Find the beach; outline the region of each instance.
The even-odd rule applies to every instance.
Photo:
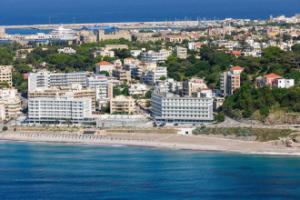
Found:
[[[27,142],[50,143],[82,144],[87,145],[97,145],[112,146],[116,145],[135,146],[181,150],[206,151],[215,151],[236,153],[251,154],[276,155],[281,155],[300,156],[300,147],[296,144],[291,147],[288,147],[279,141],[262,142],[252,141],[247,141],[235,139],[230,139],[219,137],[202,135],[198,136],[190,135],[166,134],[142,133],[109,133],[93,135],[86,134],[66,133],[35,132],[34,132],[5,132],[0,134],[0,141],[20,141]]]

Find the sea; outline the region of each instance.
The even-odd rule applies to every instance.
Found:
[[[182,150],[172,150],[136,147],[118,146],[87,146],[59,144],[26,143],[10,142],[0,142],[0,200],[29,200],[38,199],[42,200],[71,199],[85,200],[94,199],[112,199],[145,200],[162,199],[166,200],[187,199],[223,199],[300,199],[300,157],[251,155],[235,154],[216,152],[201,152]]]
[[[238,18],[261,19],[267,18],[271,15],[275,16],[282,15],[291,16],[300,12],[300,0],[0,0],[0,25],[12,25],[60,23],[77,23],[100,22],[126,22],[153,21],[211,19]]]

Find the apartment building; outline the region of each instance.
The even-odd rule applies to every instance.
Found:
[[[0,90],[0,120],[3,121],[7,121],[12,119],[16,119],[21,113],[21,101],[17,90],[13,88],[6,88]]]
[[[131,82],[131,71],[123,70],[124,69],[121,69],[117,70],[113,70],[113,74],[112,72],[113,77],[115,77],[119,80],[123,82]]]
[[[75,84],[78,84],[84,87],[86,87],[86,83],[87,73],[85,72],[64,73],[54,73],[46,71],[39,71],[41,72],[34,73],[30,73],[28,77],[28,91],[33,91],[37,89],[46,89],[52,87],[69,87]]]
[[[2,65],[4,66],[0,66],[0,82],[6,82],[11,88],[12,84],[12,72],[13,66],[9,65]]]
[[[209,122],[214,120],[213,113],[213,99],[211,98],[186,97],[181,97],[172,93],[161,92],[157,89],[152,93],[151,102],[151,108],[152,116],[157,124],[164,124],[168,123],[177,124],[191,124],[195,125],[204,123]]]
[[[143,74],[142,79],[144,83],[148,84],[153,85],[162,78],[166,78],[165,79],[168,77],[167,68],[168,67],[158,67],[153,70],[145,71],[147,72]]]
[[[208,88],[204,80],[205,79],[196,78],[192,78],[189,80],[183,81],[182,86],[182,94],[185,96],[192,96],[204,89],[206,89]]]
[[[155,86],[153,87],[159,88],[160,92],[168,92],[177,94],[181,94],[182,92],[182,82],[176,81],[173,79],[169,78],[165,80],[159,80],[155,82]]]
[[[234,92],[235,91],[239,89],[241,84],[241,78],[240,76],[244,69],[242,67],[238,66],[234,66],[230,68],[230,71],[223,72],[221,75],[220,80],[220,89],[223,95],[226,96],[232,95]]]
[[[145,96],[145,95],[150,89],[147,85],[138,83],[136,84],[131,84],[129,90],[129,94],[132,96]]]
[[[188,55],[187,52],[187,48],[181,47],[182,46],[177,46],[176,49],[176,54],[179,59],[187,59]]]
[[[107,106],[107,105],[112,97],[113,95],[113,85],[107,77],[102,75],[97,75],[95,76],[89,77],[87,80],[87,87],[95,90],[96,92],[96,98],[98,105],[99,111],[103,106]]]
[[[135,101],[132,97],[120,96],[116,96],[116,97],[111,99],[110,104],[110,113],[113,114],[122,114],[124,113],[129,114],[133,114],[135,111],[136,110]]]
[[[152,51],[143,52],[141,55],[141,57],[142,61],[149,62],[162,62],[167,60],[167,59],[171,54],[171,52],[167,50],[163,49],[158,52]]]

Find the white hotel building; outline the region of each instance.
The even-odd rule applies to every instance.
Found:
[[[64,96],[60,97],[43,97],[31,98],[28,103],[28,123],[44,123],[51,124],[51,123],[55,124],[62,123],[79,124],[91,122],[93,121],[92,116],[92,100],[89,98],[75,98],[71,96]]]
[[[169,123],[176,124],[201,124],[206,122],[210,122],[214,120],[213,113],[213,98],[184,97],[177,96],[171,93],[162,93],[157,89],[152,93],[151,102],[151,106],[152,116],[157,124],[165,124]]]

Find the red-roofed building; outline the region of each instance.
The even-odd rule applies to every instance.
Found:
[[[274,73],[270,73],[270,74],[265,75],[262,77],[260,77],[256,78],[256,85],[258,88],[267,86],[271,86],[272,88],[272,86],[275,82],[278,79],[283,78],[279,75]]]
[[[234,50],[230,52],[232,56],[233,55],[237,57],[240,57],[241,55],[241,51],[237,50]]]
[[[106,61],[102,61],[97,63],[96,64],[96,72],[98,73],[102,71],[106,71],[109,72],[110,75],[114,69],[114,65],[111,63]]]
[[[239,74],[243,72],[244,70],[245,69],[239,66],[232,66],[230,69],[231,72],[235,74]]]
[[[281,78],[283,78],[279,75],[274,73],[269,73],[271,74],[268,74],[264,76],[265,84],[268,85],[272,85],[275,80]]]

